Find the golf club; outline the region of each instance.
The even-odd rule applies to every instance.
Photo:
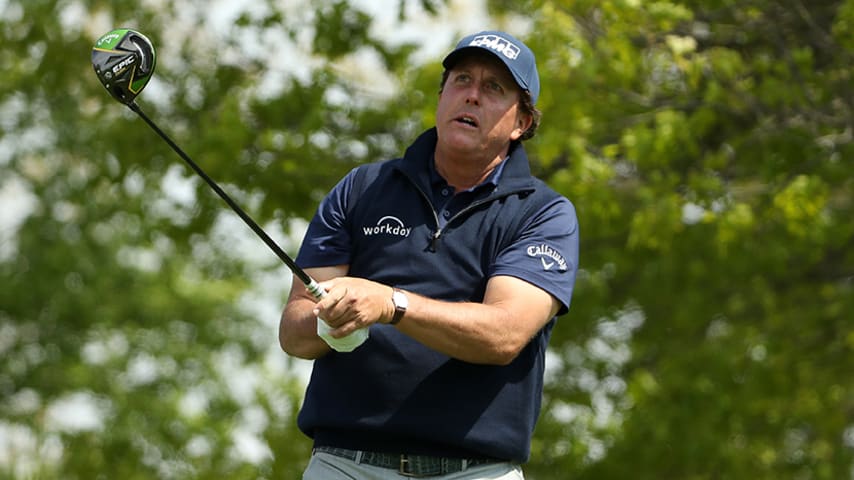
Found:
[[[300,280],[315,298],[322,299],[326,294],[323,288],[290,258],[288,254],[240,207],[234,202],[226,192],[163,131],[142,111],[135,101],[136,96],[142,91],[153,75],[156,62],[155,48],[147,37],[136,31],[120,27],[101,36],[96,42],[92,50],[91,61],[98,79],[114,99],[124,104],[141,118],[180,156],[286,265]],[[318,334],[333,348],[339,351],[351,351],[367,339],[368,329],[362,328],[344,338],[336,339],[328,335],[330,327],[319,318],[318,325]]]

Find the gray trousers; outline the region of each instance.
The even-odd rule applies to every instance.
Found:
[[[317,452],[313,455],[303,476],[303,480],[398,480],[410,478],[400,474],[395,470],[363,464],[347,459],[321,452]],[[509,463],[493,463],[495,464],[478,465],[457,473],[439,476],[423,477],[431,480],[525,480],[520,466]]]

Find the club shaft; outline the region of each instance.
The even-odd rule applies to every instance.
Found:
[[[238,205],[234,202],[228,194],[211,178],[163,131],[143,112],[135,102],[129,102],[128,107],[147,123],[217,194],[225,202],[285,264],[305,285],[309,292],[318,298],[322,298],[325,293],[311,277],[291,259],[283,249]]]

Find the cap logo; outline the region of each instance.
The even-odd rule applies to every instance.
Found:
[[[469,45],[491,49],[503,55],[509,59],[514,60],[520,55],[520,48],[507,40],[497,35],[493,35],[480,35],[473,38]]]

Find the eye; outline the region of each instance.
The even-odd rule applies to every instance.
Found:
[[[471,76],[467,73],[462,72],[457,74],[456,74],[453,79],[455,83],[459,84],[463,84],[470,83],[471,79]]]
[[[495,81],[491,81],[486,83],[486,88],[490,91],[497,93],[503,93],[504,89],[502,85],[499,83]]]

